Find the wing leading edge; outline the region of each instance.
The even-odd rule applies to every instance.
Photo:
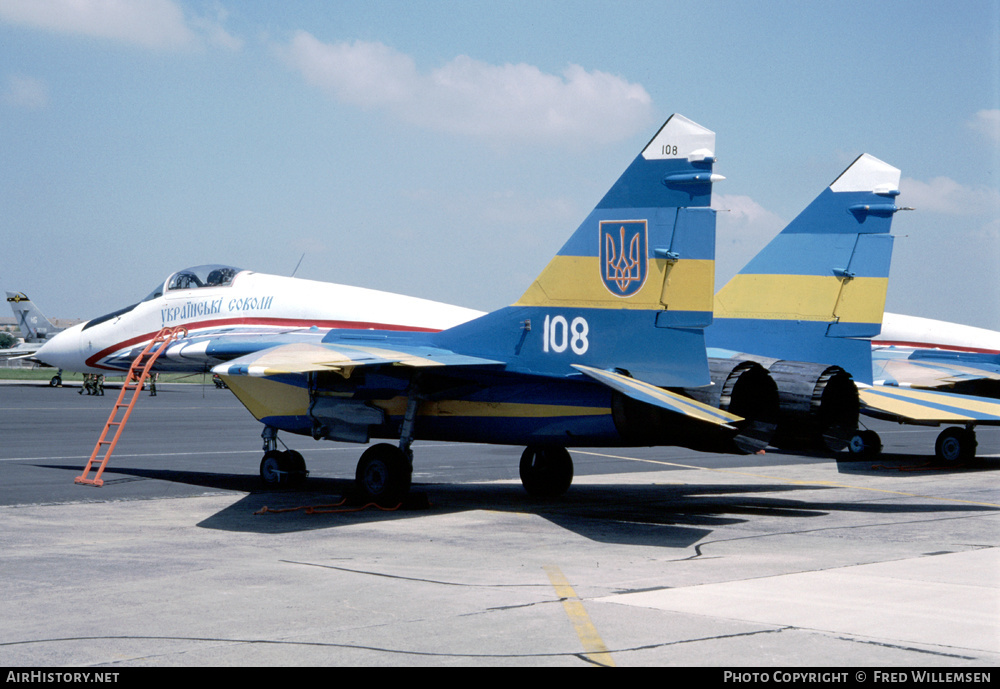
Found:
[[[332,371],[348,377],[354,368],[389,365],[422,368],[449,366],[502,367],[504,362],[459,354],[448,350],[429,346],[395,345],[383,347],[341,342],[325,344],[309,344],[305,343],[282,345],[251,354],[213,368],[213,372],[223,376],[241,376],[262,377]]]

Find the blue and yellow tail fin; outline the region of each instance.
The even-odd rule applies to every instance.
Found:
[[[537,307],[571,307],[656,310],[662,324],[706,326],[711,320],[714,267],[714,213],[710,210],[712,183],[722,178],[713,174],[715,134],[677,114],[668,120],[515,305]]]
[[[573,364],[604,370],[618,369],[660,387],[709,384],[703,329],[711,323],[714,286],[715,212],[710,208],[712,184],[722,178],[712,172],[715,156],[715,133],[680,115],[671,116],[514,305],[441,334],[440,342],[465,348],[471,340],[478,355],[509,361],[509,370],[548,375],[579,375]]]
[[[865,153],[857,159],[768,245],[716,294],[714,324],[707,334],[709,346],[778,358],[840,365],[860,381],[871,382],[870,344],[866,339],[879,334],[887,289],[893,237],[889,234],[894,213],[902,209],[895,205],[901,171]]]

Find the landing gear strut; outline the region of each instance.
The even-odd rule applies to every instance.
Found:
[[[414,438],[414,431],[417,409],[420,399],[418,391],[418,376],[414,376],[410,383],[407,393],[407,405],[400,431],[399,447],[386,443],[379,443],[368,448],[362,455],[358,463],[355,477],[357,489],[362,499],[386,507],[394,507],[402,502],[409,492],[412,480],[412,452],[410,448]]]

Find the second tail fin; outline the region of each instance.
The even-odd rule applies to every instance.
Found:
[[[708,334],[709,346],[791,360],[838,364],[862,382],[871,382],[870,344],[867,339],[879,334],[887,289],[893,237],[889,234],[893,215],[902,208],[895,205],[901,171],[866,153],[858,158],[793,221],[716,294],[714,323]]]

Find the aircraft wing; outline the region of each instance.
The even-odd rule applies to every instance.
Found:
[[[1000,425],[1000,400],[935,391],[910,389],[891,386],[859,386],[859,393],[862,413],[871,416],[901,422],[932,425],[943,423]]]
[[[24,358],[33,355],[38,349],[40,345],[37,345],[28,343],[24,343],[13,347],[4,349],[0,349],[0,359],[17,358]]]
[[[441,348],[419,345],[393,345],[385,347],[339,341],[332,343],[316,344],[300,343],[276,346],[238,358],[212,368],[213,372],[221,375],[261,377],[316,372],[336,372],[348,378],[355,368],[387,365],[420,368],[451,366],[503,367],[504,362],[458,354]]]
[[[623,375],[582,365],[574,364],[573,367],[593,379],[617,391],[630,398],[689,417],[717,425],[735,429],[731,424],[743,421],[742,417],[737,416],[711,406],[696,401],[684,396]]]
[[[422,345],[392,345],[384,347],[342,341],[333,343],[315,344],[300,343],[277,346],[244,356],[213,368],[212,372],[225,376],[267,377],[315,372],[336,372],[348,378],[356,367],[399,366],[417,368],[452,367],[501,368],[505,362],[459,354],[445,349]],[[744,420],[740,417],[681,395],[623,375],[582,365],[573,365],[581,373],[631,398],[690,418],[735,430],[731,424]]]
[[[873,349],[873,380],[902,385],[913,388],[943,390],[989,397],[1000,397],[1000,357],[991,353],[972,353],[926,350],[905,351],[890,347]]]
[[[36,343],[22,343],[14,347],[5,349],[0,349],[0,360],[11,360],[22,359],[27,360],[44,367],[48,367],[48,365],[34,357],[42,344]]]

